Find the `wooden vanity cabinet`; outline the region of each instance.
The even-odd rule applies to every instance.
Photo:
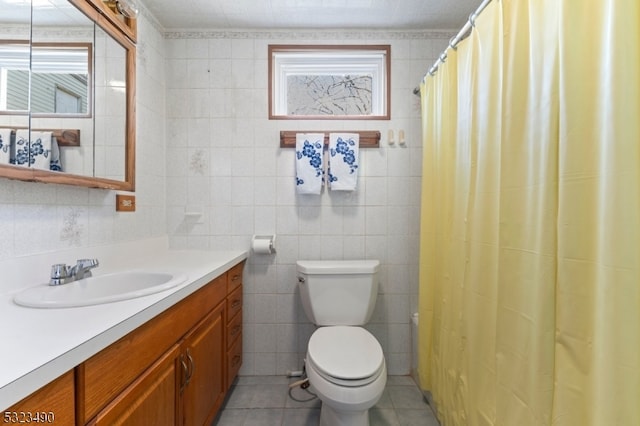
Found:
[[[221,405],[225,395],[223,369],[224,341],[224,330],[223,326],[225,305],[221,303],[188,333],[186,337],[176,344],[101,411],[87,424],[110,426],[118,424],[166,426],[187,425],[192,426],[210,424]]]
[[[234,290],[241,289],[243,261],[222,275],[171,308],[133,331],[86,361],[76,368],[76,414],[79,424],[104,425],[126,424],[181,425],[201,425],[210,424],[222,404],[227,391],[241,363],[241,357],[231,366],[229,361],[230,351],[241,339],[241,328],[235,331],[232,338],[236,343],[229,343],[231,322],[237,326],[237,315],[241,315],[241,290],[239,306]],[[231,306],[235,314],[231,317],[227,314]]]
[[[85,424],[95,417],[120,395],[157,360],[169,351],[177,344],[214,308],[225,301],[227,276],[223,274],[180,302],[158,316],[144,324],[76,367],[77,385],[76,413],[80,424]],[[178,354],[175,360],[180,381],[183,365]]]
[[[72,370],[52,382],[0,413],[3,417],[0,421],[4,424],[35,423],[44,424],[49,424],[53,423],[57,425],[68,426],[75,426],[74,399],[74,375]]]
[[[243,262],[230,269],[228,273],[228,277],[227,297],[226,302],[227,306],[226,333],[225,331],[227,346],[225,363],[226,367],[225,389],[228,390],[237,375],[242,364],[242,327],[243,285]]]

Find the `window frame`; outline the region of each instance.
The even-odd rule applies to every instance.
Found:
[[[390,120],[390,76],[391,70],[390,45],[268,45],[268,85],[269,119],[307,120]],[[288,76],[299,75],[344,75],[342,74],[365,75],[372,77],[371,98],[371,109],[369,114],[300,114],[292,115],[287,112],[287,88],[286,81]]]

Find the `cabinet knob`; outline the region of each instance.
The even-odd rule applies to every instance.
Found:
[[[233,301],[232,300],[231,307],[232,308],[236,308],[240,306],[242,302],[240,301],[242,300],[237,299]]]

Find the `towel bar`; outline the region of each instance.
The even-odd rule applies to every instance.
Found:
[[[59,146],[80,146],[80,129],[51,129],[35,128],[31,131],[37,131],[42,132],[51,131],[57,142]],[[14,129],[24,129],[27,127],[15,126],[8,126]]]
[[[296,144],[296,133],[324,133],[324,144],[328,145],[330,133],[357,133],[360,135],[359,140],[359,144],[360,148],[377,148],[380,144],[381,133],[378,131],[359,131],[345,130],[325,131],[311,130],[307,131],[303,130],[297,130],[293,131],[280,131],[280,148],[295,148]]]

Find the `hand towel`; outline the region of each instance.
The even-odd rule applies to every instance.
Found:
[[[352,191],[356,189],[358,172],[359,156],[359,134],[355,133],[331,133],[329,137],[329,186],[331,190]]]
[[[31,167],[44,170],[50,170],[52,149],[52,132],[43,132],[31,131],[31,138],[30,148],[31,158]]]
[[[52,132],[42,132],[32,131],[30,135],[31,139],[29,142],[29,130],[25,129],[17,130],[16,137],[16,156],[15,160],[17,165],[46,170],[50,170],[51,160]]]
[[[15,135],[13,129],[1,128],[0,131],[0,164],[10,164],[11,156],[11,150],[12,140]]]
[[[51,149],[50,166],[50,170],[55,171],[63,171],[61,161],[60,150],[56,138],[52,135],[51,142]]]
[[[29,130],[23,130],[21,129],[16,132],[14,143],[13,151],[13,155],[11,160],[12,164],[20,166],[29,167],[30,158],[29,147]]]
[[[296,137],[296,188],[298,194],[321,194],[324,173],[323,164],[324,133],[298,133]]]

